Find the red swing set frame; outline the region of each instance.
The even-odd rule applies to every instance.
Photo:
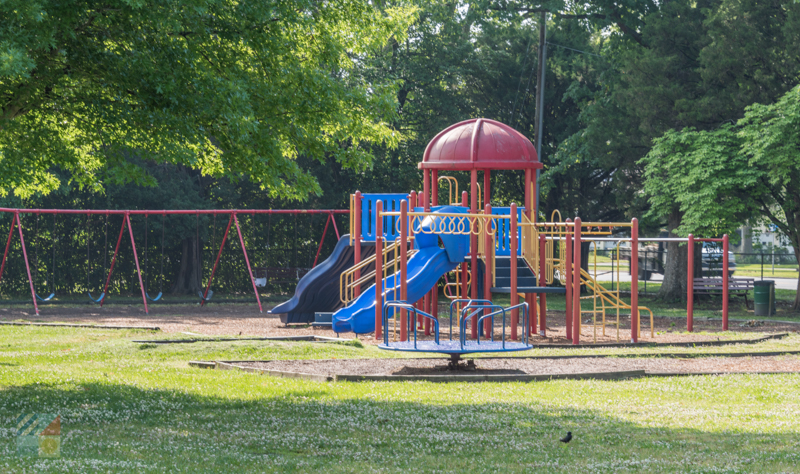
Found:
[[[337,239],[341,238],[334,218],[335,214],[348,214],[350,210],[303,210],[299,209],[279,210],[268,209],[228,210],[80,210],[58,209],[24,209],[0,208],[0,212],[13,214],[12,221],[0,267],[0,282],[3,275],[14,231],[18,230],[19,237],[35,311],[39,315],[39,310],[25,243],[20,214],[39,214],[120,215],[124,216],[104,287],[103,293],[106,295],[126,226],[129,234],[145,312],[149,313],[148,305],[136,248],[130,216],[135,215],[229,215],[229,221],[223,237],[208,281],[205,288],[201,305],[205,303],[231,227],[235,223],[236,229],[260,312],[263,310],[250,263],[238,215],[275,214],[322,214],[328,216],[313,264],[316,266],[329,225],[332,221]],[[101,307],[105,301],[105,295],[100,302]]]

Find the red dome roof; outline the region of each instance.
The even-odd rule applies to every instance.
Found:
[[[537,169],[542,167],[535,149],[530,140],[509,126],[493,120],[480,118],[460,122],[451,126],[437,134],[428,145],[425,151],[423,160],[419,165],[419,169],[447,169],[451,170],[494,169]]]

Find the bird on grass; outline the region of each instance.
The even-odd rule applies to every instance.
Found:
[[[560,442],[565,443],[565,444],[570,442],[572,439],[572,435],[571,431],[568,431],[566,436],[565,437],[560,439]]]

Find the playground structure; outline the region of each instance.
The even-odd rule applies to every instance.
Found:
[[[11,223],[0,267],[0,284],[6,269],[12,244],[16,233],[31,295],[36,314],[39,314],[38,302],[51,302],[56,295],[55,285],[57,264],[56,251],[59,239],[56,232],[56,218],[85,216],[86,230],[70,228],[65,231],[69,234],[65,240],[78,235],[86,250],[85,262],[87,275],[86,291],[91,302],[102,305],[106,302],[116,263],[121,255],[120,248],[127,229],[136,276],[145,311],[149,312],[148,301],[157,302],[163,297],[165,223],[167,216],[193,216],[196,223],[197,241],[199,242],[199,220],[201,216],[212,216],[214,228],[211,248],[217,254],[208,279],[198,297],[202,305],[211,300],[213,293],[211,289],[215,274],[221,265],[221,260],[231,229],[235,225],[237,239],[241,249],[246,271],[260,311],[262,307],[257,287],[265,285],[267,273],[274,272],[285,273],[286,268],[279,269],[251,266],[246,244],[240,217],[268,215],[271,223],[272,215],[288,216],[293,215],[325,216],[326,221],[312,267],[316,266],[329,228],[332,224],[337,240],[342,240],[335,220],[336,215],[347,214],[347,210],[282,210],[260,209],[206,210],[82,210],[60,209],[18,209],[0,208],[0,215],[11,215]],[[149,229],[146,224],[149,216],[161,216],[160,230],[159,287],[157,296],[151,296],[147,286],[149,274],[147,270]],[[45,287],[49,287],[50,296],[41,296],[36,290],[37,276],[42,262],[38,256],[40,246],[39,217],[52,214],[53,220],[52,228],[48,230],[52,255],[45,276]],[[92,246],[93,217],[98,217],[103,228],[102,235],[103,282],[100,286],[101,292],[96,296],[92,295],[90,276],[97,273],[91,256],[99,257]],[[121,223],[115,246],[109,262],[109,243],[113,243],[113,233],[109,241],[109,217],[118,217]],[[26,242],[26,230],[22,224],[24,215],[30,215],[35,222],[32,242]],[[228,217],[227,225],[217,241],[217,216]],[[135,230],[143,233],[144,246],[143,259],[137,248],[137,243],[134,237]],[[131,219],[136,216],[143,217],[145,230],[137,229]],[[269,247],[269,227],[267,227],[267,247]],[[301,269],[294,267],[298,274]]]
[[[637,218],[627,222],[583,222],[580,217],[562,221],[558,211],[552,211],[550,221],[539,221],[536,173],[542,166],[531,142],[509,126],[482,118],[457,123],[436,135],[427,148],[419,166],[423,173],[423,192],[380,194],[355,192],[350,199],[350,210],[94,210],[0,209],[13,217],[0,270],[1,281],[15,230],[18,235],[34,308],[38,314],[38,301],[49,301],[55,297],[56,216],[60,214],[87,216],[86,248],[87,292],[91,301],[103,306],[126,229],[129,237],[144,309],[163,298],[165,221],[168,216],[214,216],[213,250],[217,254],[198,301],[201,306],[212,300],[212,283],[231,229],[235,225],[247,275],[260,311],[262,307],[258,287],[264,285],[269,274],[287,274],[298,283],[292,298],[269,311],[280,316],[283,323],[309,323],[326,316],[334,332],[373,333],[383,349],[461,354],[472,352],[500,352],[529,349],[535,336],[547,337],[547,294],[564,294],[566,302],[565,323],[567,340],[579,345],[588,314],[595,343],[600,330],[605,337],[608,325],[616,326],[616,340],[620,341],[620,317],[630,314],[630,342],[635,343],[642,337],[640,316],[643,311],[650,316],[650,339],[655,337],[653,313],[638,303],[638,278],[631,278],[629,301],[620,290],[619,265],[621,244],[629,244],[630,274],[638,275],[639,243],[649,241],[721,241],[727,251],[727,235],[721,239],[639,238]],[[311,270],[306,273],[297,267],[272,268],[251,266],[240,216],[323,214],[327,219]],[[34,252],[38,252],[39,216],[53,214],[51,271],[45,282],[49,296],[40,295],[35,288],[40,261],[36,253],[33,274],[24,238],[21,215],[35,215]],[[148,292],[149,271],[140,269],[132,217],[144,218],[144,264],[148,266],[148,217],[161,215],[158,294]],[[604,241],[617,242],[617,288],[604,286],[582,261],[582,243],[595,244]],[[524,203],[507,207],[491,206],[491,172],[495,170],[524,171]],[[105,217],[103,264],[105,283],[96,297],[91,294],[92,257],[90,219],[94,216]],[[113,255],[108,266],[108,217],[119,216],[121,224]],[[329,257],[317,265],[331,221],[338,241]],[[727,329],[727,252],[723,253],[723,329]],[[459,193],[457,179],[439,172],[469,172],[470,190]],[[687,309],[687,328],[692,331],[692,252],[689,252],[689,301]],[[439,316],[439,296],[450,299],[449,328]],[[349,214],[349,234],[340,237],[334,215]],[[229,217],[217,251],[216,216]],[[495,294],[509,294],[510,305],[504,308],[492,302]],[[440,203],[439,183],[447,185],[448,202]],[[592,310],[582,309],[581,302],[591,298]],[[478,172],[483,174],[483,186],[478,181]],[[269,226],[266,237],[269,249]]]
[[[382,349],[455,354],[529,349],[532,335],[547,336],[547,293],[563,293],[566,299],[566,338],[579,345],[583,326],[581,300],[593,299],[592,326],[595,341],[599,326],[605,335],[608,311],[616,311],[616,332],[619,341],[620,311],[629,311],[632,344],[641,338],[640,312],[650,313],[650,339],[655,337],[653,312],[638,303],[638,278],[631,278],[630,303],[623,301],[618,282],[615,292],[599,283],[585,268],[581,268],[581,243],[607,240],[616,241],[618,259],[620,243],[630,242],[630,273],[637,276],[639,237],[637,218],[627,222],[584,222],[578,217],[561,222],[555,210],[550,222],[537,222],[535,170],[541,167],[531,142],[506,125],[491,120],[475,119],[453,125],[437,135],[428,146],[419,167],[423,172],[423,193],[398,194],[353,194],[351,198],[350,235],[355,254],[355,265],[340,275],[340,296],[346,307],[338,310],[332,317],[335,332],[374,333]],[[490,171],[501,169],[525,170],[525,196],[522,208],[513,203],[507,208],[491,207]],[[447,341],[443,341],[438,302],[440,277],[444,279],[444,296],[452,300]],[[437,175],[442,170],[469,171],[471,192],[463,192],[459,203],[456,179]],[[440,180],[449,184],[449,207],[438,204]],[[509,293],[511,305],[505,309],[492,303],[492,294]],[[495,341],[495,316],[502,318],[500,337]],[[375,247],[370,257],[361,258],[364,245]],[[727,304],[723,304],[723,328],[727,330]],[[478,183],[478,170],[483,172],[483,190]],[[691,332],[691,296],[688,311],[688,325]],[[581,297],[581,287],[585,287],[591,295]],[[418,331],[433,339],[419,340]],[[629,237],[619,236],[620,232],[629,232]],[[455,329],[459,340],[452,337]]]
[[[634,258],[637,249],[638,225],[636,218],[629,223],[581,223],[581,219],[547,222],[537,222],[535,170],[542,168],[531,141],[506,125],[486,119],[473,119],[453,125],[438,134],[430,143],[419,166],[423,173],[423,192],[403,194],[354,194],[351,199],[350,234],[355,253],[355,265],[340,276],[340,296],[346,306],[333,314],[333,328],[338,332],[375,333],[376,339],[385,341],[380,347],[393,350],[419,350],[448,353],[518,350],[530,347],[529,338],[535,334],[546,336],[547,293],[565,293],[567,338],[578,345],[581,335],[581,285],[585,285],[601,303],[602,327],[605,332],[606,310],[617,309],[617,329],[620,308],[631,311],[631,343],[640,338],[639,312],[648,308],[638,307],[637,282],[633,279],[630,305],[621,300],[619,292],[608,291],[581,267],[580,243],[585,239],[611,235],[616,230],[630,227]],[[491,170],[525,170],[524,206],[491,207]],[[445,277],[445,296],[452,300],[448,341],[442,342],[438,311],[438,280]],[[463,192],[459,203],[456,179],[438,174],[443,170],[470,172],[470,192]],[[511,306],[504,309],[492,303],[492,294],[509,293]],[[449,184],[449,205],[439,206],[439,181]],[[502,317],[500,338],[495,342],[494,317]],[[372,257],[362,258],[361,251],[365,244],[374,246]],[[435,339],[419,342],[417,330]],[[478,171],[483,172],[483,188],[478,184]],[[457,323],[459,340],[455,342],[452,335]],[[393,336],[390,343],[388,334],[391,321]],[[373,290],[364,287],[374,280]],[[453,310],[458,316],[456,323],[452,321]],[[595,329],[597,310],[592,312]]]

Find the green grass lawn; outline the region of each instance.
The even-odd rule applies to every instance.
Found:
[[[744,375],[638,379],[626,381],[559,381],[532,383],[462,384],[406,383],[322,383],[266,377],[246,373],[192,369],[185,362],[194,359],[349,358],[391,355],[359,344],[325,344],[248,341],[161,346],[130,341],[165,336],[139,331],[0,326],[0,472],[375,472],[797,472],[800,461],[800,375]],[[12,421],[18,412],[54,412],[62,414],[62,457],[53,461],[16,457]],[[752,350],[800,346],[800,335],[747,347]],[[566,447],[556,440],[570,429],[576,439]],[[589,349],[581,353],[606,352],[610,349]]]
[[[738,264],[735,273],[735,277],[756,277],[760,278],[762,274],[762,268],[764,278],[788,278],[797,279],[800,274],[797,270],[797,265],[783,264],[776,264],[773,272],[773,268],[769,260],[766,260],[763,267],[759,264]]]

